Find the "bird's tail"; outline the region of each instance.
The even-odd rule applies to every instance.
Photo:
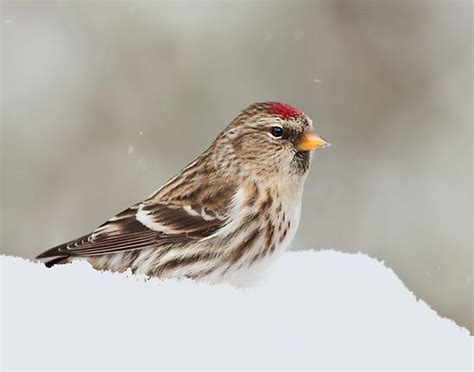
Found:
[[[68,257],[64,257],[64,256],[62,257],[58,257],[54,259],[44,262],[45,266],[49,268],[57,264],[63,264],[68,262]]]

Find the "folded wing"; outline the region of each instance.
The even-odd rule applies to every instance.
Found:
[[[154,247],[161,247],[166,245],[183,244],[210,236],[226,224],[228,207],[235,192],[235,188],[224,184],[216,188],[215,182],[211,187],[207,188],[201,184],[199,190],[204,196],[181,200],[177,199],[172,200],[158,196],[138,204],[118,214],[89,234],[50,249],[39,255],[38,259],[50,258],[53,265],[70,257],[94,256]],[[213,203],[213,199],[218,199],[219,203]]]

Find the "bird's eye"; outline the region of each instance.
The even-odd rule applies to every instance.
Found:
[[[279,126],[273,126],[271,129],[271,134],[275,137],[282,137],[283,133],[283,128]]]

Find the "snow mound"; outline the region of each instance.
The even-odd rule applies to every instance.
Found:
[[[5,369],[51,369],[234,368],[286,368],[390,368],[394,369],[415,368],[471,369],[472,339],[467,330],[459,327],[451,320],[441,318],[422,301],[417,300],[392,271],[376,260],[361,254],[345,254],[332,251],[287,252],[267,271],[262,282],[255,287],[242,289],[224,285],[208,285],[185,281],[146,279],[132,275],[94,271],[88,264],[81,262],[47,269],[42,265],[11,257],[1,257],[2,283],[2,364]]]

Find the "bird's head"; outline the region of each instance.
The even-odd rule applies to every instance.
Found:
[[[292,106],[283,103],[273,102],[259,102],[251,105],[241,112],[219,136],[216,140],[215,145],[221,145],[218,152],[226,154],[219,161],[224,168],[231,162],[233,170],[236,163],[241,172],[249,176],[266,176],[275,175],[279,176],[286,175],[299,178],[307,173],[311,160],[311,152],[319,148],[323,148],[331,145],[317,134],[313,128],[311,119],[301,111]]]

